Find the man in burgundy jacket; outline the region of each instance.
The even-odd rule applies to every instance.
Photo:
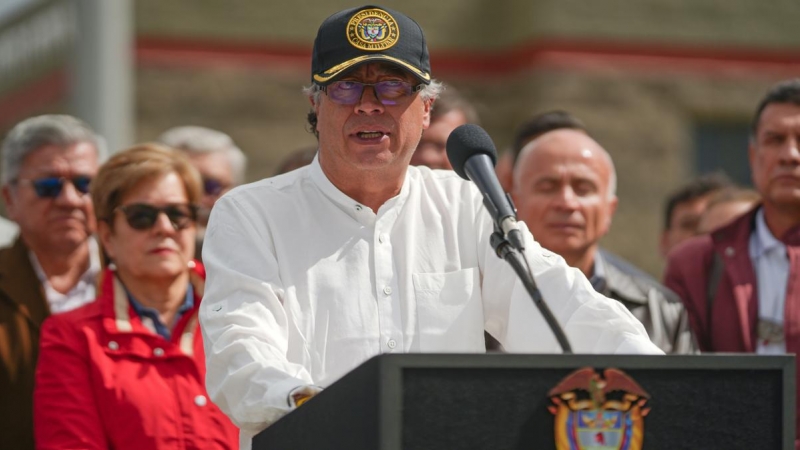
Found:
[[[677,293],[685,303],[692,328],[702,351],[719,352],[748,352],[762,354],[800,353],[800,79],[793,79],[775,85],[760,102],[753,120],[748,154],[754,185],[763,198],[763,203],[739,218],[706,236],[695,237],[670,252],[665,277],[665,285]],[[800,432],[800,413],[796,429]]]

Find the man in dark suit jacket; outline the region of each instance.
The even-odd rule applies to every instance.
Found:
[[[703,351],[752,352],[763,354],[800,353],[800,78],[780,83],[771,89],[759,104],[751,128],[749,159],[754,184],[764,202],[748,213],[708,235],[694,238],[679,246],[670,253],[664,283],[676,292],[686,305],[692,327]],[[800,434],[800,413],[796,427]]]
[[[95,226],[91,198],[88,193],[89,183],[96,173],[104,152],[101,139],[83,123],[69,116],[39,116],[24,121],[14,127],[3,141],[1,182],[3,198],[9,217],[20,226],[19,236],[11,247],[0,250],[0,448],[34,449],[34,439],[32,415],[33,383],[39,343],[39,327],[49,314],[67,311],[94,300],[96,276],[100,266],[97,245],[92,236]]]
[[[612,160],[606,151],[582,129],[567,128],[546,132],[525,146],[518,159],[513,178],[513,195],[519,218],[526,222],[537,240],[544,247],[564,257],[567,263],[583,272],[597,291],[624,304],[644,325],[652,342],[666,353],[692,353],[697,351],[684,308],[677,297],[651,277],[620,258],[605,251],[600,252],[598,241],[608,231],[617,203],[615,192],[616,178]]]

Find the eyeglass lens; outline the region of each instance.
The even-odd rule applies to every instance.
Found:
[[[220,181],[216,179],[210,178],[203,178],[203,186],[204,192],[208,195],[216,196],[221,194],[226,187],[226,185]]]
[[[55,198],[59,196],[63,189],[64,183],[68,181],[72,183],[76,190],[82,194],[87,194],[89,191],[92,178],[87,176],[77,176],[72,178],[54,177],[48,177],[32,180],[31,182],[37,195],[42,198]]]
[[[364,90],[366,86],[372,86],[379,101],[384,105],[396,105],[403,99],[418,91],[421,86],[415,86],[408,82],[397,80],[389,80],[376,83],[364,83],[346,80],[333,82],[326,88],[328,97],[336,103],[346,105],[352,105],[357,103],[361,98]]]
[[[138,230],[148,230],[154,226],[160,213],[165,214],[175,230],[184,229],[197,219],[197,210],[194,205],[178,204],[169,205],[162,207],[158,207],[148,204],[138,203],[118,207],[124,214],[127,222],[130,227]]]

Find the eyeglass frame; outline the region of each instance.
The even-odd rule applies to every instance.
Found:
[[[139,231],[148,231],[154,228],[160,215],[163,214],[167,217],[174,230],[179,231],[188,228],[192,224],[196,224],[199,213],[199,206],[192,203],[171,203],[161,207],[146,203],[139,202],[125,205],[119,205],[112,210],[112,216],[105,220],[110,223],[113,219],[113,215],[118,211],[121,211],[126,222],[130,228]],[[142,206],[150,208],[150,210],[157,210],[156,216],[152,219],[152,223],[145,227],[139,227],[132,224],[126,209],[132,207],[142,207]],[[189,221],[189,223],[182,225],[172,220],[167,212],[167,208],[174,208],[176,207],[187,207],[189,211],[189,215],[185,216]]]
[[[11,185],[26,184],[33,186],[35,192],[38,198],[43,199],[57,199],[62,193],[66,182],[72,184],[76,191],[82,196],[86,195],[90,193],[90,187],[94,177],[87,175],[75,175],[77,176],[69,177],[48,176],[32,179],[34,178],[17,178],[11,181]],[[42,193],[39,184],[47,180],[58,180],[59,182],[54,195],[47,195]],[[89,180],[86,184],[85,190],[78,185],[83,183],[77,183],[76,180]]]
[[[384,103],[384,99],[381,98],[378,88],[375,86],[385,83],[399,83],[410,87],[410,93],[398,98],[409,98],[422,90],[426,86],[424,83],[414,84],[411,82],[403,80],[385,80],[372,83],[366,83],[355,80],[338,80],[325,85],[316,85],[317,90],[325,93],[329,99],[333,102],[340,105],[349,106],[355,105],[359,103],[363,97],[364,92],[366,87],[371,86],[373,89],[375,96],[383,106],[394,106],[399,103],[395,100],[386,100],[389,101],[393,101],[396,103]],[[356,99],[351,103],[344,103],[338,101],[328,93],[328,88],[339,83],[354,83],[361,86],[361,91]]]

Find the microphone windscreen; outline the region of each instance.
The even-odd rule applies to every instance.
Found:
[[[448,158],[455,172],[461,177],[468,180],[469,179],[465,170],[466,162],[472,157],[479,154],[484,154],[490,157],[493,167],[496,163],[496,151],[495,146],[491,138],[486,131],[479,126],[474,124],[466,124],[458,127],[452,131],[447,140],[446,149]]]

